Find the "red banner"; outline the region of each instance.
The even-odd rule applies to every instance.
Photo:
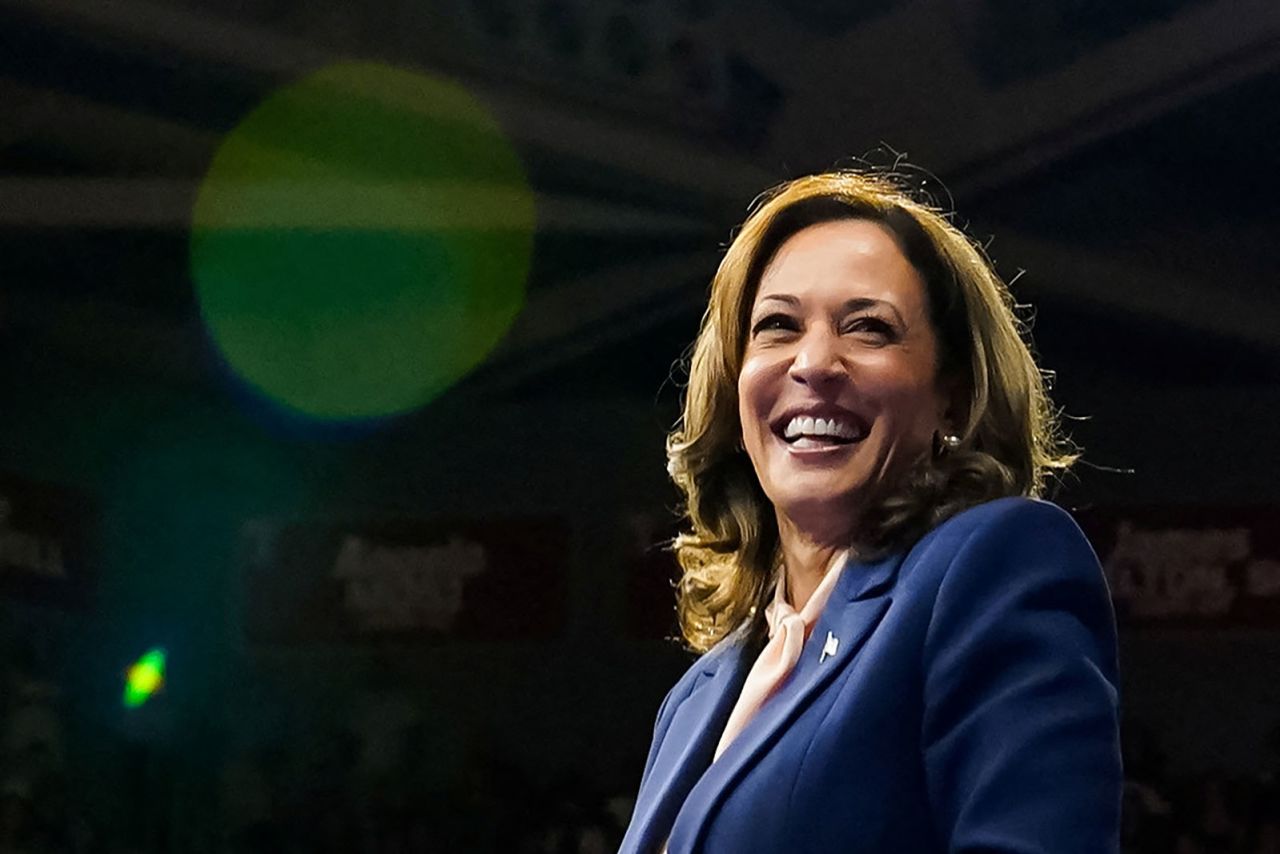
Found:
[[[245,635],[251,643],[276,644],[370,640],[384,638],[422,640],[449,638],[496,640],[548,638],[558,633],[565,622],[569,537],[567,524],[559,519],[522,517],[460,520],[384,520],[364,522],[254,522],[246,527]]]
[[[1280,626],[1280,511],[1267,509],[1185,508],[1145,508],[1120,510],[1096,510],[1080,514],[1082,524],[1095,547],[1105,569],[1120,621],[1133,625],[1196,627],[1241,626]]]

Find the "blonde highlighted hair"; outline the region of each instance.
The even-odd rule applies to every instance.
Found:
[[[762,274],[781,244],[808,226],[841,219],[867,219],[886,226],[925,282],[931,322],[939,344],[939,376],[954,380],[963,398],[955,423],[961,446],[927,458],[894,484],[883,484],[872,506],[861,512],[857,548],[864,555],[905,547],[931,528],[965,508],[1000,496],[1041,494],[1047,473],[1068,468],[1077,457],[1060,433],[1044,379],[1024,338],[1027,331],[1016,316],[1010,292],[983,252],[936,208],[913,195],[904,179],[894,174],[842,170],[809,176],[783,184],[758,198],[712,280],[709,303],[693,348],[681,419],[667,440],[668,472],[684,496],[687,530],[675,539],[674,549],[683,571],[676,598],[681,631],[689,647],[702,652],[744,624],[758,636],[779,557],[776,515],[741,448],[737,392],[751,306]]]

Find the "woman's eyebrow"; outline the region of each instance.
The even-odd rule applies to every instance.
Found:
[[[884,300],[867,297],[859,297],[848,300],[842,304],[842,311],[846,314],[873,308],[882,308],[891,312],[901,323],[903,319],[901,313],[893,303]],[[800,306],[801,302],[798,297],[788,294],[771,294],[759,298],[757,305],[757,309],[767,303],[772,302],[777,302],[793,308]]]
[[[903,318],[901,313],[893,303],[883,300],[864,297],[847,300],[843,305],[843,309],[845,313],[851,313],[864,310],[871,308],[882,308],[891,312],[901,323]]]
[[[886,306],[892,308],[890,304],[882,300],[866,297],[848,299],[842,306],[846,312],[852,312],[880,306]]]

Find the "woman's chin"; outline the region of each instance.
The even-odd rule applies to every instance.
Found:
[[[768,472],[774,489],[766,489],[766,493],[777,493],[777,497],[771,499],[778,505],[795,503],[839,506],[848,504],[851,498],[863,492],[871,479],[875,468],[863,442],[843,445],[833,444],[821,447],[797,448],[786,447],[782,453],[775,454]]]
[[[771,499],[780,515],[784,517],[796,528],[815,532],[829,530],[832,526],[852,528],[854,521],[863,502],[865,490],[860,484],[849,484],[847,480],[824,482],[816,478],[795,478],[784,493]]]

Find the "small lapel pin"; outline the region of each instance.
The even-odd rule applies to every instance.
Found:
[[[820,657],[819,663],[823,663],[827,658],[835,655],[838,649],[838,640],[830,630],[827,634]]]

